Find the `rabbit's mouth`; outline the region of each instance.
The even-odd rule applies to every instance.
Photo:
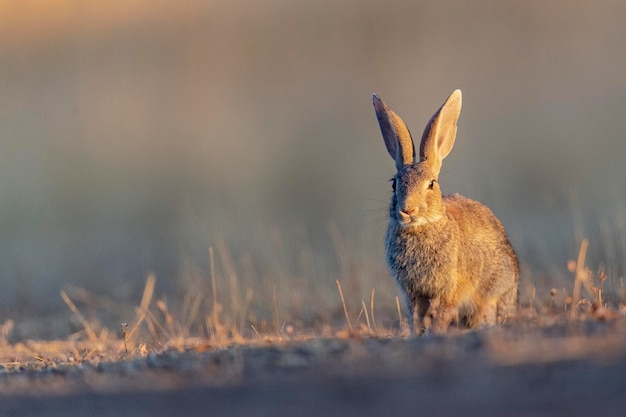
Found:
[[[438,221],[442,219],[443,216],[439,215],[428,217],[420,215],[416,215],[412,213],[408,214],[402,210],[397,213],[396,219],[400,227],[405,228],[414,228],[422,226],[427,224],[431,224]]]
[[[422,226],[428,223],[427,219],[421,217],[416,219],[415,220],[411,219],[407,221],[401,220],[398,221],[399,225],[404,228],[413,228],[417,227]]]

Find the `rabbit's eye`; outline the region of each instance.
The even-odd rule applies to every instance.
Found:
[[[392,190],[395,191],[396,189],[396,179],[394,178],[392,179],[391,180]]]
[[[435,181],[434,179],[430,181],[428,185],[428,189],[432,190],[434,187]]]

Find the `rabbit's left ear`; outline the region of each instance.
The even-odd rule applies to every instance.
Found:
[[[420,162],[425,162],[434,174],[438,177],[442,165],[442,161],[449,153],[454,145],[457,129],[457,122],[460,114],[462,103],[462,95],[461,90],[456,89],[450,96],[438,111],[431,118],[424,131],[420,146]]]
[[[390,155],[395,161],[398,170],[405,165],[413,164],[415,160],[415,151],[413,141],[406,125],[402,119],[398,116],[375,94],[373,96],[373,103],[383,138],[387,149]]]

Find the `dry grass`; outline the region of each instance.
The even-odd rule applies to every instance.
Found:
[[[345,323],[337,320],[312,326],[297,326],[280,314],[275,291],[272,303],[273,318],[271,322],[255,321],[246,302],[241,302],[236,272],[231,259],[221,247],[219,261],[227,265],[230,294],[219,294],[213,248],[209,248],[210,268],[210,295],[193,288],[177,311],[172,311],[165,299],[155,299],[156,276],[149,274],[133,320],[129,323],[120,323],[119,330],[113,331],[87,320],[77,305],[64,290],[61,296],[77,322],[83,328],[66,340],[48,341],[31,341],[9,344],[7,338],[15,323],[6,321],[0,328],[0,364],[3,372],[50,369],[60,366],[131,360],[169,351],[187,351],[204,352],[245,345],[250,346],[280,345],[298,343],[317,338],[374,338],[407,337],[408,328],[397,297],[393,306],[384,312],[397,310],[397,318],[384,317],[381,325],[375,306],[375,292],[373,288],[368,301],[360,300],[358,309],[349,307],[350,294],[344,294],[341,284],[337,279],[337,301],[341,303]],[[588,344],[582,341],[590,337],[579,332],[581,322],[621,322],[626,312],[625,304],[609,305],[603,298],[602,286],[607,277],[602,270],[595,275],[584,265],[589,242],[583,239],[576,261],[570,261],[568,267],[574,278],[572,292],[552,290],[546,302],[538,300],[534,290],[528,300],[520,303],[517,316],[508,320],[490,339],[490,348],[497,361],[512,362],[529,359],[542,339],[523,337],[528,328],[563,328],[558,351],[564,356],[574,356],[590,350]],[[114,308],[116,302],[91,294],[83,289],[72,288],[69,292],[75,295],[86,305]],[[594,345],[596,350],[617,350],[625,347],[611,339]],[[223,297],[227,298],[231,306],[227,314],[219,300]],[[449,335],[465,334],[465,330],[453,327],[449,330]],[[554,339],[544,343],[555,344]]]

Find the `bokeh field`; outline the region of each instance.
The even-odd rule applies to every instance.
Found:
[[[458,192],[491,206],[506,227],[522,262],[521,304],[549,300],[551,288],[572,292],[573,275],[567,267],[585,237],[590,241],[586,267],[604,273],[604,301],[615,306],[626,299],[624,276],[626,269],[626,4],[622,1],[508,1],[456,2],[344,0],[290,1],[199,1],[132,0],[101,2],[0,0],[0,323],[15,320],[14,337],[63,338],[73,331],[66,323],[75,317],[59,294],[64,289],[89,321],[112,327],[133,320],[149,275],[157,277],[153,300],[161,300],[178,319],[210,316],[218,299],[223,320],[242,328],[275,331],[277,327],[334,324],[344,316],[335,280],[340,280],[349,313],[355,317],[375,292],[375,310],[381,324],[394,326],[397,290],[383,263],[383,241],[393,165],[385,150],[371,104],[371,94],[376,91],[417,133],[452,90],[461,87],[465,99],[455,148],[444,164],[441,181],[444,192]]]

